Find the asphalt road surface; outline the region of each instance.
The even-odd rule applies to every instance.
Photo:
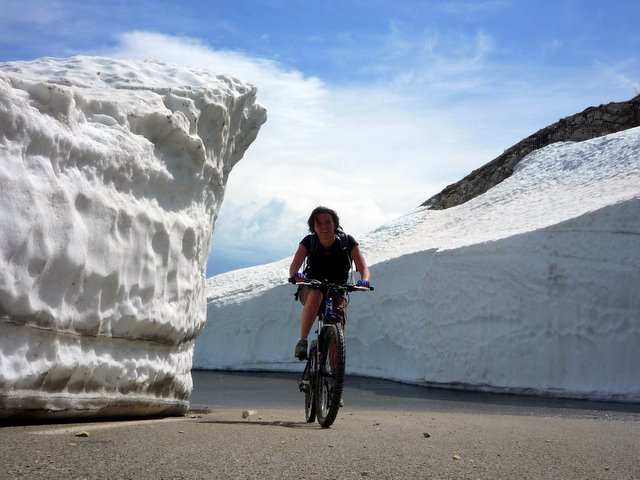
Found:
[[[344,404],[333,427],[325,430],[304,421],[302,394],[298,392],[295,374],[198,372],[194,374],[193,411],[183,417],[13,425],[0,427],[0,479],[26,478],[51,479],[83,478],[94,479],[360,479],[364,478],[385,479],[640,479],[640,405],[560,400],[431,389],[360,377],[347,377]]]

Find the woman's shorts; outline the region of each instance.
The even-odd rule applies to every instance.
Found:
[[[348,303],[347,299],[344,295],[339,292],[332,292],[334,314],[341,322],[343,326],[346,324],[347,316],[346,312]],[[308,297],[309,292],[313,288],[306,285],[302,285],[298,287],[298,298],[303,305],[304,305]],[[321,307],[322,309],[324,306],[324,302]]]

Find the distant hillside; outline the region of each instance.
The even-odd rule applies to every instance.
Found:
[[[623,102],[614,102],[596,107],[590,107],[579,113],[562,119],[526,138],[510,148],[493,160],[472,172],[461,180],[447,187],[420,205],[431,209],[440,210],[462,204],[485,192],[511,175],[516,164],[532,151],[560,141],[582,141],[635,127],[640,126],[640,94],[630,100]]]

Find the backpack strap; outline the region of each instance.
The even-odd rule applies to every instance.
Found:
[[[308,249],[307,256],[305,259],[302,271],[306,276],[311,268],[311,258],[315,253],[317,251],[318,245],[319,240],[316,234],[312,234],[310,241],[310,248]]]
[[[347,257],[349,261],[350,268],[351,270],[352,260],[349,249],[348,248],[348,239],[347,234],[343,231],[341,227],[338,227],[337,231],[336,229],[336,234],[340,242],[342,251],[344,252]]]

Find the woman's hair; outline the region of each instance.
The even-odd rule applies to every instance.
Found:
[[[318,206],[312,211],[307,223],[308,223],[309,230],[311,233],[315,233],[314,226],[318,215],[325,213],[329,214],[332,218],[336,229],[340,226],[338,214],[334,210],[327,207],[322,206]]]

